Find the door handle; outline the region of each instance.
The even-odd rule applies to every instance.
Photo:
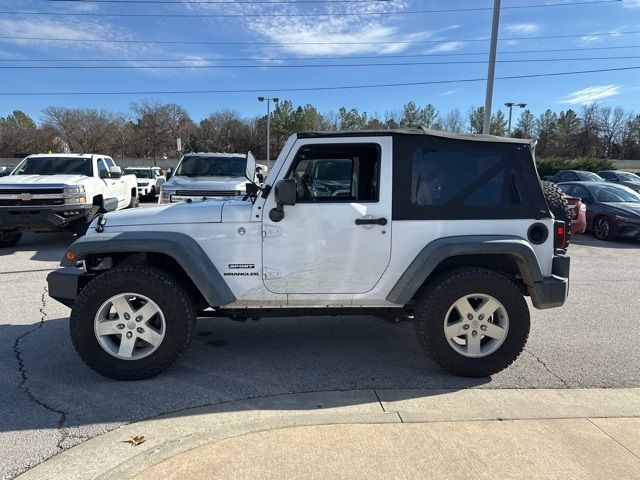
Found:
[[[388,223],[386,218],[382,217],[383,218],[361,218],[355,219],[355,224],[358,225],[379,225],[383,226],[387,224]]]

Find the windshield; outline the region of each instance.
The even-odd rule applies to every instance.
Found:
[[[58,157],[31,157],[24,160],[14,171],[11,175],[78,175],[93,176],[92,164],[92,160],[88,158]]]
[[[640,196],[632,190],[623,186],[592,186],[591,189],[594,196],[597,202],[610,203],[625,202],[636,203],[640,203]]]
[[[616,173],[618,177],[621,181],[637,183],[640,182],[640,178],[636,175],[629,173],[621,172]]]
[[[221,176],[244,177],[245,173],[246,157],[192,156],[183,158],[175,173],[176,176],[185,176],[189,177],[200,176]]]
[[[586,172],[581,172],[577,174],[581,181],[596,181],[600,182],[603,181],[603,178],[596,174],[592,172],[588,172],[584,171]]]
[[[132,174],[136,176],[137,178],[148,179],[154,178],[152,174],[152,171],[148,169],[142,169],[126,168],[124,171],[125,174]]]

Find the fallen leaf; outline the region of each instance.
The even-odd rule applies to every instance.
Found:
[[[144,436],[143,436],[137,435],[139,436],[135,436],[128,440],[126,440],[122,443],[129,443],[134,447],[139,445],[145,442],[146,440]]]

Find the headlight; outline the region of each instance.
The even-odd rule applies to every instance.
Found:
[[[86,194],[84,186],[71,186],[64,189],[63,195],[65,204],[73,205],[86,204]]]
[[[168,190],[162,189],[159,196],[159,204],[163,204],[170,203],[171,201],[171,195],[175,194],[176,190]]]
[[[632,218],[616,215],[615,217],[617,221],[622,222],[640,225],[640,219]]]

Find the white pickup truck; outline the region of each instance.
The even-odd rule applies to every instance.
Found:
[[[162,186],[159,199],[159,204],[195,201],[199,201],[207,199],[221,199],[228,200],[245,196],[247,179],[245,175],[245,167],[247,163],[247,155],[235,153],[230,154],[222,153],[207,153],[199,152],[184,155],[172,175],[168,172],[169,179]],[[252,179],[261,184],[267,172],[267,165],[257,164]]]
[[[0,178],[0,248],[14,247],[19,241],[23,232],[74,231],[80,235],[84,233],[89,224],[97,214],[123,209],[138,204],[137,183],[135,175],[123,175],[121,170],[109,156],[96,154],[40,154],[27,156],[9,176]]]

